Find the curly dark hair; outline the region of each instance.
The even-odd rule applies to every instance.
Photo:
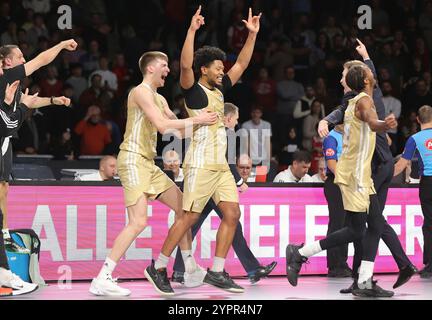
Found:
[[[367,67],[360,65],[355,65],[350,67],[346,75],[346,84],[353,90],[357,92],[360,92],[365,89],[365,85],[364,81],[367,77]]]
[[[220,60],[222,61],[226,60],[226,56],[225,52],[220,49],[216,47],[208,46],[204,46],[196,51],[194,55],[194,66],[195,72],[199,75],[201,75],[201,68],[202,66],[209,67],[209,66],[212,62],[216,60]]]

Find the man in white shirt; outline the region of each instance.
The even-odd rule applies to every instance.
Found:
[[[324,183],[327,177],[326,174],[326,165],[324,157],[321,157],[319,160],[318,169],[318,173],[312,176],[312,182],[319,183]]]
[[[109,156],[105,156],[100,160],[99,167],[99,171],[95,173],[84,175],[80,177],[76,178],[76,180],[81,181],[102,181],[113,180],[114,177],[117,173],[117,161],[115,157],[113,156],[107,155]]]
[[[101,76],[102,80],[101,82],[104,87],[109,91],[112,97],[117,90],[118,88],[118,82],[116,74],[109,70],[109,61],[107,57],[103,56],[102,55],[99,59],[99,69],[91,73],[89,77],[89,88],[91,85],[91,81],[92,77],[94,74],[98,74]]]
[[[277,174],[273,182],[278,183],[284,183],[293,182],[298,183],[313,182],[312,178],[307,173],[311,165],[311,156],[309,152],[305,151],[296,151],[293,156],[293,163],[285,170]]]
[[[180,160],[179,156],[177,152],[173,150],[168,150],[170,151],[165,152],[163,156],[163,162],[164,170],[168,170],[173,172],[174,176],[174,181],[177,182],[181,182],[184,180],[184,176],[182,168],[180,168]]]
[[[251,120],[247,121],[243,123],[242,128],[243,129],[247,130],[248,135],[248,139],[249,153],[251,157],[252,161],[254,165],[258,165],[262,164],[269,167],[270,163],[271,155],[271,144],[272,128],[270,123],[261,119],[263,114],[261,107],[254,107],[251,112]]]
[[[385,116],[387,116],[392,113],[393,113],[396,119],[400,118],[401,110],[401,101],[393,96],[392,95],[392,91],[393,91],[391,83],[388,81],[383,81],[381,85],[382,90],[383,94],[382,101],[384,105],[385,109]],[[397,128],[393,129],[389,129],[387,132],[390,137],[392,141],[391,147],[390,147],[394,156],[397,152]]]

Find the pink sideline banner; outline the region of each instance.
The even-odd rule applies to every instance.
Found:
[[[32,228],[39,234],[42,243],[40,261],[41,274],[47,280],[72,279],[90,279],[96,276],[115,238],[127,222],[127,218],[121,187],[81,186],[11,186],[8,203],[10,228]],[[322,188],[276,187],[252,187],[244,194],[240,195],[244,236],[261,264],[267,264],[274,260],[279,263],[273,274],[285,275],[285,248],[287,243],[298,243],[314,241],[325,236],[327,230],[328,210]],[[422,267],[422,250],[423,240],[421,227],[423,219],[418,197],[418,188],[390,188],[387,204],[384,213],[400,238],[402,245],[415,265]],[[174,219],[174,213],[168,208],[156,201],[149,206],[149,226],[131,246],[116,270],[115,276],[122,278],[143,278],[143,270],[149,264],[152,257],[157,258],[169,227]],[[197,261],[204,267],[211,266],[215,245],[216,233],[220,220],[213,212],[203,225],[193,244]],[[376,272],[396,272],[397,267],[386,246],[381,242],[376,265]],[[320,256],[313,257],[302,270],[302,274],[323,274],[327,273],[325,252]],[[233,275],[246,275],[234,251],[230,250],[226,264],[227,271]],[[350,256],[354,252],[351,245]]]

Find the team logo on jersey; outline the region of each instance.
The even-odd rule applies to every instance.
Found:
[[[327,157],[330,157],[335,155],[335,151],[333,149],[329,148],[328,150],[327,148],[325,153]]]
[[[432,139],[430,139],[426,141],[425,144],[425,145],[428,150],[432,150]]]

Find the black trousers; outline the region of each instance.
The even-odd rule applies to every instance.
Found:
[[[382,233],[385,220],[380,211],[380,206],[377,195],[370,195],[370,203],[369,212],[353,212],[347,211],[347,217],[346,215],[347,224],[345,227],[331,234],[324,239],[320,240],[320,245],[323,250],[326,250],[347,243],[357,241],[361,239],[362,249],[362,259],[364,260],[374,262],[378,248],[379,241]]]
[[[430,176],[428,177],[422,176],[420,181],[419,194],[424,220],[422,228],[424,240],[423,257],[423,263],[426,265],[432,263],[432,177]]]
[[[329,221],[328,225],[327,236],[341,229],[345,226],[346,212],[343,206],[342,197],[340,189],[334,182],[334,174],[328,174],[328,176],[324,183],[324,193],[328,204],[329,214]],[[344,244],[338,247],[331,248],[327,250],[327,265],[328,269],[341,268],[347,268],[348,266],[347,262],[348,254],[348,244]]]
[[[244,237],[241,224],[238,223],[233,240],[232,246],[242,265],[245,270],[248,274],[252,273],[258,269],[260,265],[258,261],[254,255],[251,251]],[[222,220],[223,216],[222,213],[211,198],[210,199],[201,214],[199,219],[196,224],[193,225],[192,230],[192,238],[194,239],[201,226],[205,220],[213,209]],[[174,267],[174,271],[184,272],[185,270],[184,262],[182,258],[180,248],[178,248],[175,260]]]
[[[3,234],[1,231],[2,228],[3,230],[3,215],[0,209],[0,268],[8,269],[9,271],[9,267],[6,254],[6,250],[5,250]]]
[[[393,176],[394,166],[393,161],[384,162],[377,165],[372,165],[372,176],[380,207],[380,214],[382,215],[385,205],[387,199],[388,191]],[[397,234],[383,217],[384,223],[381,238],[389,249],[399,269],[401,269],[411,264],[409,259],[403,249]],[[354,243],[354,248],[355,250],[353,262],[353,272],[355,276],[361,263],[363,253],[361,249],[365,247],[359,243]],[[374,219],[377,217],[368,215],[368,224],[370,223],[369,218]]]

